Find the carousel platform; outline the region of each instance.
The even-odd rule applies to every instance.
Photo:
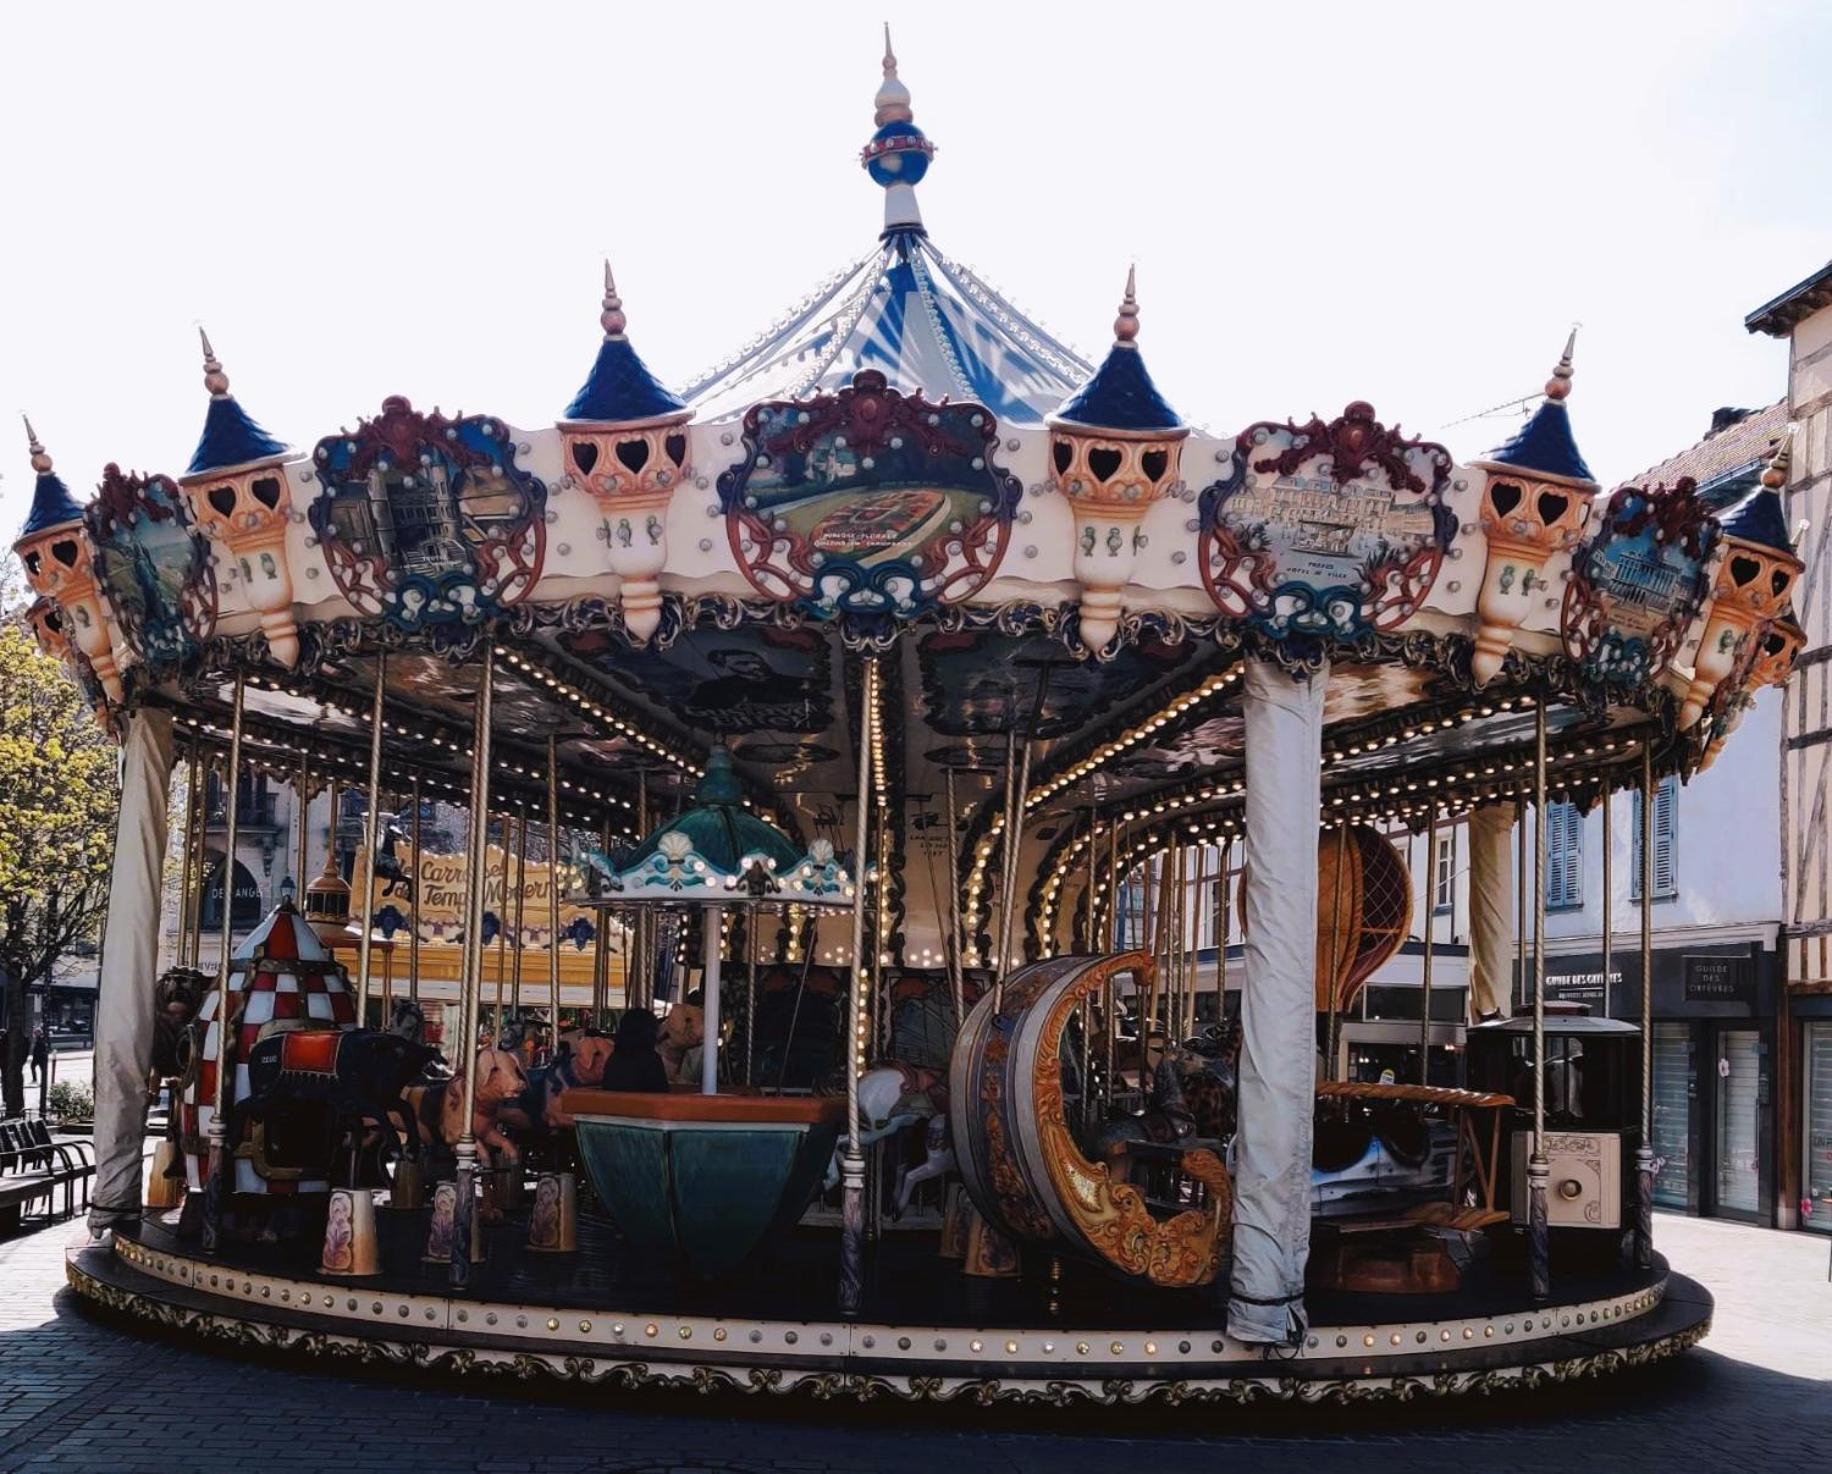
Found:
[[[355,1365],[580,1383],[923,1400],[1094,1402],[1280,1399],[1320,1403],[1536,1387],[1625,1369],[1680,1352],[1707,1334],[1713,1309],[1709,1293],[1659,1260],[1651,1271],[1561,1276],[1553,1301],[1534,1305],[1506,1268],[1475,1267],[1457,1294],[1407,1297],[1316,1293],[1309,1299],[1313,1323],[1302,1349],[1272,1354],[1216,1334],[1221,1313],[1196,1294],[1143,1289],[1077,1263],[1020,1280],[969,1280],[936,1254],[932,1235],[894,1234],[873,1247],[863,1316],[843,1321],[832,1301],[837,1238],[808,1230],[791,1235],[738,1283],[682,1285],[635,1260],[609,1223],[582,1215],[577,1254],[524,1254],[525,1224],[494,1225],[472,1289],[453,1294],[440,1265],[419,1262],[425,1215],[382,1213],[384,1274],[357,1280],[322,1275],[309,1246],[245,1246],[213,1259],[157,1221],[69,1253],[68,1281],[90,1303],[204,1343],[303,1352]]]

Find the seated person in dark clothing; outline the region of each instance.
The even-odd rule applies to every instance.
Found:
[[[614,1038],[615,1049],[605,1069],[601,1088],[612,1091],[668,1093],[670,1086],[665,1069],[656,1048],[659,1021],[646,1009],[636,1008],[626,1011],[619,1023]]]

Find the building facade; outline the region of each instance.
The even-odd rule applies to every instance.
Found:
[[[1798,552],[1806,566],[1795,598],[1795,615],[1807,639],[1785,693],[1777,737],[1782,858],[1782,970],[1776,1062],[1777,1089],[1784,1102],[1776,1219],[1786,1225],[1832,1233],[1832,814],[1828,813],[1832,750],[1832,609],[1827,588],[1832,566],[1832,263],[1750,312],[1745,326],[1789,344],[1786,415],[1795,428],[1789,482],[1782,495],[1790,523],[1807,525]]]

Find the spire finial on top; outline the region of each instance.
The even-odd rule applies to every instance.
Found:
[[[30,463],[35,473],[41,476],[51,474],[53,467],[53,461],[36,434],[28,417],[22,413],[22,419],[28,438]]]
[[[1124,296],[1114,326],[1116,345],[1129,347],[1135,346],[1139,326],[1136,293],[1136,266],[1129,266]]]
[[[1785,428],[1768,463],[1761,474],[1760,481],[1763,486],[1777,492],[1785,488],[1790,477],[1791,461],[1791,447],[1796,426],[1790,422]]]
[[[892,121],[907,123],[914,121],[909,91],[898,76],[897,61],[892,46],[888,22],[884,23],[885,51],[882,64],[883,80],[875,99],[875,125],[880,127]]]
[[[199,330],[202,349],[205,361],[205,387],[214,399],[229,398],[229,380],[214,352],[206,330],[200,325]]]
[[[1574,324],[1571,329],[1561,357],[1545,387],[1545,395],[1551,400],[1562,401],[1569,396],[1573,374],[1573,354],[1578,324]]]
[[[607,257],[604,262],[604,292],[601,316],[601,324],[607,338],[619,339],[624,336],[627,322],[615,285],[611,265]]]

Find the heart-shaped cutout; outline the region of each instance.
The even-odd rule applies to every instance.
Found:
[[[1749,584],[1760,572],[1760,563],[1753,558],[1738,555],[1731,558],[1729,569],[1732,580],[1739,587]]]
[[[1087,459],[1090,471],[1098,481],[1105,483],[1119,470],[1124,458],[1120,451],[1105,447],[1095,447],[1090,449]]]
[[[1073,460],[1073,451],[1069,441],[1058,439],[1053,442],[1052,453],[1054,464],[1058,474],[1067,474]]]
[[[1168,451],[1161,449],[1153,449],[1142,452],[1140,459],[1142,469],[1151,482],[1155,484],[1161,480],[1167,471],[1169,458]]]
[[[687,458],[687,437],[683,434],[673,434],[664,439],[664,451],[677,468],[684,466]]]
[[[1793,576],[1790,571],[1784,568],[1777,568],[1771,576],[1771,587],[1774,595],[1778,598],[1784,594],[1791,583]]]
[[[276,478],[258,478],[251,483],[251,493],[255,499],[270,510],[276,508],[281,494],[281,482]]]
[[[1491,485],[1490,492],[1491,503],[1499,516],[1505,517],[1519,506],[1523,495],[1521,487],[1514,483],[1496,482]]]
[[[26,555],[24,561],[28,574],[35,578],[39,574],[42,564],[40,555],[36,550]]]
[[[571,454],[575,466],[582,475],[590,475],[599,458],[599,448],[595,443],[588,441],[576,441],[571,447]]]
[[[212,507],[223,517],[229,517],[234,509],[236,499],[234,487],[227,485],[220,485],[209,490],[206,498]]]
[[[1550,527],[1564,515],[1570,506],[1570,499],[1568,495],[1556,492],[1544,491],[1537,496],[1536,505],[1541,520],[1544,525]]]
[[[647,463],[650,455],[650,447],[645,439],[626,439],[618,442],[615,447],[615,455],[631,474],[639,474]]]
[[[79,546],[74,539],[61,539],[51,545],[50,551],[54,559],[67,568],[75,568],[79,555]]]

